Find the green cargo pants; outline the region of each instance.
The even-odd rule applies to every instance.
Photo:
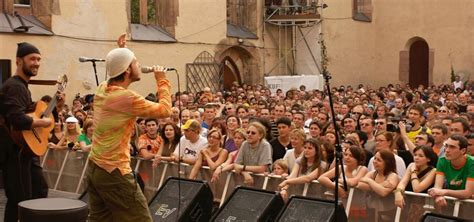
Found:
[[[137,222],[150,222],[152,221],[148,206],[145,198],[132,173],[131,174],[121,175],[120,171],[116,169],[111,173],[109,173],[90,161],[90,166],[87,178],[87,182],[88,186],[87,190],[89,197],[89,221],[92,222],[98,221],[103,222],[109,222],[117,221],[124,222],[128,221]]]

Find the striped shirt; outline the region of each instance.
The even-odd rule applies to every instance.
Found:
[[[169,117],[171,113],[171,97],[170,90],[171,86],[168,80],[159,80],[157,84],[159,99],[158,103],[149,101],[140,95],[128,89],[118,86],[110,86],[105,82],[101,83],[97,90],[94,99],[94,117],[93,121],[95,128],[93,134],[93,140],[92,147],[89,159],[103,169],[110,173],[115,169],[119,169],[122,175],[133,172],[130,166],[130,139],[135,125],[136,117],[145,117],[160,118]]]

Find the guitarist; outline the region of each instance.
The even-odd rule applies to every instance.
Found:
[[[1,89],[0,106],[0,141],[1,145],[0,152],[0,162],[2,167],[7,203],[5,209],[4,221],[9,222],[18,220],[18,211],[17,204],[24,200],[47,197],[48,189],[42,170],[40,166],[39,157],[33,154],[25,143],[14,142],[12,131],[19,130],[28,130],[33,128],[50,126],[54,120],[44,118],[35,120],[26,114],[31,108],[33,104],[31,94],[28,88],[28,83],[31,78],[36,76],[40,67],[41,57],[40,51],[33,45],[25,42],[19,43],[16,56],[16,63],[17,67],[15,75],[9,78],[4,84]]]

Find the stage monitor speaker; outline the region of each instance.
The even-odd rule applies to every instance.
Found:
[[[335,212],[335,206],[334,201],[323,200],[319,199],[310,198],[306,197],[292,196],[289,201],[287,206],[280,214],[277,221],[284,222],[310,221],[315,222],[331,222],[329,221],[346,222],[347,220],[347,216],[344,210],[342,203],[339,203],[337,210]]]
[[[470,220],[466,219],[458,218],[451,216],[442,215],[438,214],[430,213],[426,213],[423,217],[422,222],[473,222],[474,220]]]
[[[213,204],[213,195],[207,183],[207,182],[171,177],[170,176],[149,203],[151,215],[154,221],[169,221],[192,222],[207,222],[211,219]]]
[[[237,187],[216,214],[212,220],[217,222],[238,221],[255,221],[260,222],[275,221],[278,214],[284,206],[283,200],[278,192],[274,192],[244,187]]]

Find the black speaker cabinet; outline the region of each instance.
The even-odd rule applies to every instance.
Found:
[[[254,221],[261,222],[274,221],[280,211],[284,206],[283,200],[278,192],[274,192],[244,187],[237,187],[216,214],[212,220],[216,222],[239,221]]]
[[[287,206],[280,214],[277,221],[284,222],[311,221],[312,222],[331,222],[329,221],[346,222],[347,220],[347,216],[345,213],[342,203],[338,204],[337,210],[335,210],[335,205],[333,201],[324,200],[305,197],[292,196],[289,201]]]
[[[459,218],[455,218],[457,217],[443,215],[431,213],[428,213],[424,215],[421,221],[424,222],[473,222],[474,220],[470,220]]]
[[[210,220],[212,215],[213,199],[213,195],[207,183],[207,182],[171,177],[170,176],[149,203],[150,212],[154,221],[169,221],[192,222],[206,222]]]

